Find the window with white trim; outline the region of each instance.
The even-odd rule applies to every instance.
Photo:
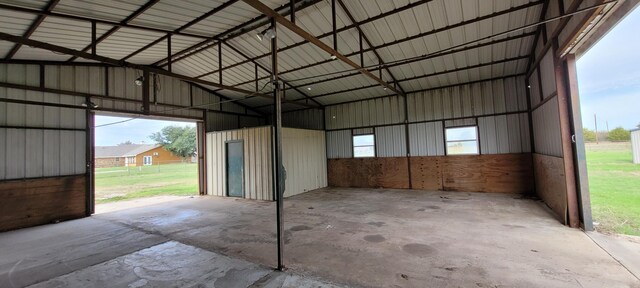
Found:
[[[143,165],[152,165],[152,156],[143,156]]]
[[[353,136],[353,154],[354,158],[367,157],[375,157],[375,138],[373,134],[367,134],[365,135],[359,135]]]
[[[478,137],[478,133],[477,126],[468,126],[464,127],[446,128],[445,132],[446,138],[446,147],[447,155],[475,155],[479,154]]]

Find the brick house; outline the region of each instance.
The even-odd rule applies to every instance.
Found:
[[[132,166],[155,165],[169,164],[182,162],[191,160],[188,158],[183,158],[175,155],[160,145],[148,144],[126,144],[128,145],[108,146],[95,146],[95,167],[99,168],[125,166]]]

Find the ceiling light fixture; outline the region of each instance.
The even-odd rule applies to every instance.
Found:
[[[337,56],[335,55],[331,55],[330,58],[332,60],[336,60],[337,58]]]
[[[267,39],[273,39],[277,36],[276,35],[273,28],[271,27],[269,27],[256,35],[257,38],[261,41],[266,38]]]
[[[312,87],[307,87],[307,91],[308,89],[310,92],[311,88]]]
[[[99,107],[98,105],[90,101],[86,101],[82,103],[81,106],[86,107],[88,107],[92,109],[95,109]]]
[[[142,86],[144,82],[144,78],[143,76],[139,76],[139,77],[135,79],[134,83],[138,86]]]

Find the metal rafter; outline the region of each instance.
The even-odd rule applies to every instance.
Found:
[[[150,8],[161,0],[150,0],[120,22],[122,24],[126,25],[134,19],[139,16]],[[110,29],[102,35],[96,39],[96,45],[101,42],[105,40],[116,32],[122,27],[116,26]],[[80,51],[85,52],[92,48],[91,44],[86,47]],[[67,61],[71,62],[78,58],[74,56]]]
[[[467,70],[489,66],[514,61],[529,59],[529,56],[517,56],[519,57],[514,57],[486,63],[482,63],[474,65],[461,67],[455,69],[439,71],[434,73],[415,76],[398,80],[398,82],[404,82],[408,81],[421,79],[435,76]],[[333,95],[361,90],[370,88],[379,87],[376,83],[372,85],[362,86],[343,90],[330,92],[310,97],[314,99]],[[257,106],[256,109],[263,108],[267,106]],[[291,102],[298,103],[296,102],[305,99],[299,99]]]
[[[362,53],[369,52],[375,49],[379,49],[395,45],[442,32],[492,18],[518,11],[542,4],[544,0],[538,0],[540,1],[531,2],[504,10],[469,20],[446,26],[436,29],[424,32],[408,37],[363,50]],[[317,62],[280,72],[281,75],[292,72],[297,71],[331,62],[333,60],[326,60]],[[399,8],[389,12],[395,12],[391,14],[385,13],[357,22],[358,25],[363,25],[399,12],[404,10]],[[250,59],[251,60],[242,61],[223,68],[225,70],[247,63],[252,60],[257,60],[264,57],[269,56],[269,54],[263,54]],[[295,44],[279,49],[279,53],[296,47],[308,42],[306,41],[302,41]],[[355,28],[356,24],[353,24],[336,30],[338,33],[347,29]],[[218,72],[217,70],[195,76],[198,78],[203,77]],[[361,53],[359,50],[345,55],[347,58]],[[330,31],[317,37],[322,38],[332,35]],[[417,3],[428,2],[427,1],[413,3],[407,6],[415,7]],[[240,83],[233,86],[247,84],[245,83]],[[383,15],[383,17],[378,17]]]
[[[121,67],[126,67],[140,70],[176,78],[182,80],[223,89],[230,91],[247,94],[247,96],[254,95],[265,98],[272,99],[271,95],[264,94],[224,85],[175,73],[170,72],[160,68],[136,64],[111,58],[84,52],[60,46],[47,43],[9,34],[8,33],[0,32],[0,40],[3,40],[29,46],[54,52],[66,54]],[[303,103],[294,103],[298,105],[308,107],[316,107]]]
[[[260,16],[239,25],[231,28],[213,37],[207,37],[207,39],[182,50],[174,54],[174,63],[192,56],[217,45],[219,40],[229,40],[241,36],[257,28],[268,24],[270,20],[264,15]],[[302,3],[296,11],[300,11],[306,8],[313,6],[318,3],[324,0],[300,0],[297,2]],[[162,67],[166,65],[167,58],[156,61],[150,65],[154,66],[158,66]],[[291,4],[275,8],[279,12],[290,7]],[[285,17],[296,9],[290,9],[283,13]],[[289,1],[292,3],[295,1]]]
[[[516,36],[509,37],[493,41],[470,46],[463,47],[458,49],[454,49],[439,53],[428,54],[420,57],[414,57],[404,60],[399,60],[389,64],[384,64],[381,66],[369,69],[370,71],[374,71],[383,68],[389,70],[389,68],[405,65],[417,62],[462,52],[480,48],[514,40],[530,37],[535,35],[535,32],[531,32]],[[295,86],[296,87],[300,87],[314,85],[339,79],[353,76],[360,74],[357,72],[353,72],[348,74],[343,74],[335,77],[327,78],[306,83]],[[396,78],[393,80],[397,82]]]
[[[398,13],[421,5],[430,2],[434,0],[421,0],[395,9],[358,22],[359,25],[363,25]],[[310,42],[304,39],[303,41],[281,48],[277,51],[280,53],[308,43]],[[357,25],[353,24],[336,29],[335,33],[339,33],[355,28]],[[228,69],[237,66],[248,63],[250,60],[245,60],[226,67],[223,69]],[[316,36],[316,38],[320,39],[328,37],[333,35],[333,29],[332,31]],[[251,58],[251,60],[257,60],[261,58],[267,57],[271,54],[266,53],[261,55]],[[218,72],[216,71],[210,72],[212,73]],[[207,75],[203,74],[203,76]]]
[[[303,29],[288,20],[258,0],[243,0],[244,2],[266,15],[272,17],[275,21],[299,36],[314,44],[316,46],[329,54],[334,56],[341,61],[358,70],[364,75],[379,83],[381,85],[401,95],[401,92],[391,85],[360,66],[348,58],[333,49]]]
[[[24,13],[31,14],[55,17],[65,19],[79,21],[90,22],[95,21],[96,23],[114,26],[119,27],[123,27],[135,29],[143,31],[153,32],[166,34],[167,33],[173,33],[178,35],[196,38],[201,39],[207,39],[210,37],[197,34],[182,32],[176,33],[170,30],[149,27],[131,24],[125,24],[118,22],[94,18],[59,13],[48,11],[38,10],[30,8],[21,7],[4,4],[0,4],[0,9]]]
[[[230,0],[218,6],[206,13],[192,20],[176,29],[144,46],[121,59],[125,61],[130,58],[167,39],[172,34],[179,34],[184,30],[209,17],[230,6],[239,0]],[[169,55],[166,59],[166,61],[170,59]],[[172,62],[170,60],[168,64]]]
[[[281,78],[280,79],[283,83],[301,94],[306,98],[317,104],[319,108],[323,106],[322,104],[312,98],[297,87],[292,85],[285,80]],[[225,41],[221,42],[244,58],[248,58],[248,56],[241,51]],[[262,69],[270,74],[272,74],[271,70],[267,68],[255,61],[253,61],[253,63],[258,69],[258,67]],[[249,82],[253,82],[256,80],[252,80]],[[256,76],[257,74],[257,69],[256,71]]]
[[[535,53],[535,49],[538,41],[542,32],[542,29],[546,26],[544,25],[540,25],[536,30],[536,35],[532,44],[531,51],[530,49],[530,54],[531,58],[527,66],[527,71],[529,71],[531,66],[532,65],[534,61],[536,56]],[[543,7],[541,10],[541,12],[538,23],[544,21],[549,4],[550,0],[545,0],[545,4],[544,2]]]
[[[45,19],[48,15],[39,15],[33,22],[28,29],[23,35],[23,37],[28,38],[32,35],[35,31]],[[12,58],[18,51],[21,48],[22,44],[16,43],[12,49],[9,52],[5,58],[7,60]],[[44,11],[51,12],[59,2],[61,0],[51,0],[47,5],[44,10]]]
[[[362,29],[360,24],[356,20],[347,8],[342,0],[337,0],[338,3],[344,11],[347,16],[354,25],[356,25],[356,29],[358,30],[360,36],[368,46],[372,48],[372,51],[378,60],[379,64],[383,65],[385,69],[392,79],[394,83],[397,83],[396,78],[386,65],[381,56],[374,47],[371,42]],[[398,82],[398,89],[403,93],[400,94],[404,95],[405,94],[404,90]]]

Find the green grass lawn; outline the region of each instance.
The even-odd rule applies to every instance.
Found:
[[[130,167],[96,168],[95,181],[96,204],[125,200],[144,197],[171,195],[182,196],[197,195],[198,187],[197,164],[173,164],[150,166]]]
[[[640,235],[640,165],[632,163],[632,154],[629,143],[602,143],[598,144],[587,143],[587,164],[594,222],[599,223],[596,229],[603,232],[633,235]]]

